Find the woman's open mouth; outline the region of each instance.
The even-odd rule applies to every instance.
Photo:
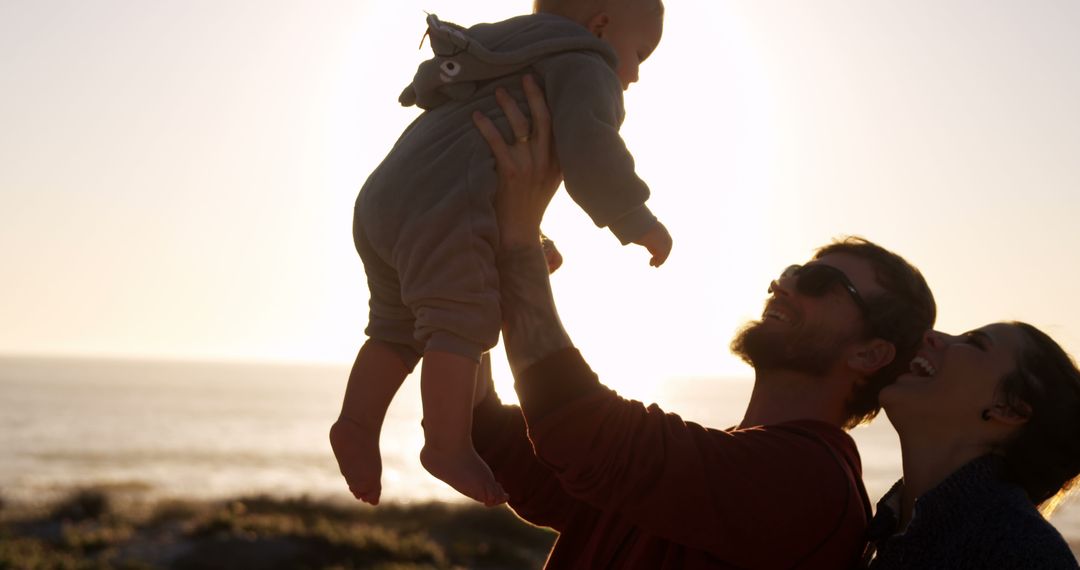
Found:
[[[936,368],[925,357],[917,356],[911,361],[909,368],[911,372],[917,376],[926,378],[933,377],[936,373]]]

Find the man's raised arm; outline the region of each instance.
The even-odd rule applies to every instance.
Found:
[[[518,143],[509,147],[490,121],[478,116],[477,124],[495,154],[500,182],[496,203],[500,227],[499,267],[504,341],[529,436],[538,459],[551,470],[569,495],[605,512],[617,512],[657,536],[709,552],[736,565],[792,566],[824,542],[846,513],[847,480],[842,468],[812,430],[799,426],[777,430],[748,430],[729,433],[706,429],[656,408],[622,398],[602,384],[572,344],[558,316],[539,239],[540,219],[555,190],[541,174],[549,167],[551,156],[543,100],[534,84],[526,84],[535,127],[532,131],[517,106],[503,106]],[[774,530],[797,539],[781,549],[764,547]],[[800,491],[807,479],[821,482],[812,497]]]
[[[530,245],[520,245],[500,252],[498,260],[499,269],[504,341],[509,363],[515,376],[530,366],[559,351],[572,347],[572,343],[561,322],[557,313],[548,276],[546,261],[538,241]]]

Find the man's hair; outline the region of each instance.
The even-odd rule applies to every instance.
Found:
[[[855,236],[847,236],[816,250],[814,260],[833,253],[851,255],[869,262],[873,268],[876,281],[884,289],[883,293],[866,296],[868,310],[864,332],[867,338],[882,338],[895,346],[895,355],[892,361],[856,386],[845,406],[848,417],[844,427],[848,429],[873,419],[881,409],[878,397],[882,388],[890,384],[908,368],[922,342],[925,332],[931,329],[936,319],[936,303],[929,287],[919,270],[898,255],[866,239]]]

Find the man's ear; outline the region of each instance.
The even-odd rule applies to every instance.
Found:
[[[599,38],[603,38],[607,27],[610,22],[610,16],[605,12],[599,12],[588,20],[586,27],[590,33]]]
[[[896,353],[893,343],[876,338],[868,342],[861,344],[848,360],[848,364],[851,368],[868,376],[887,366],[894,360]]]

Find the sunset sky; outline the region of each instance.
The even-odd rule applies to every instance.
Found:
[[[1042,327],[1074,353],[1080,353],[1080,263],[1080,2],[1069,0],[772,1],[670,0],[663,40],[626,96],[625,138],[654,194],[649,203],[675,237],[673,254],[664,268],[651,269],[641,248],[622,247],[560,192],[543,226],[564,253],[566,265],[552,280],[565,324],[594,367],[615,387],[642,397],[666,378],[748,376],[750,371],[727,352],[729,338],[742,323],[759,315],[770,278],[838,235],[860,234],[899,252],[922,269],[938,298],[940,328],[955,333],[996,320],[1021,319]],[[358,188],[418,110],[400,107],[396,98],[430,49],[419,48],[426,10],[461,25],[497,20],[530,11],[528,0],[322,0],[315,2],[271,0],[3,0],[0,8],[0,353],[291,361],[350,362],[363,339],[368,291],[351,240],[352,205]]]

